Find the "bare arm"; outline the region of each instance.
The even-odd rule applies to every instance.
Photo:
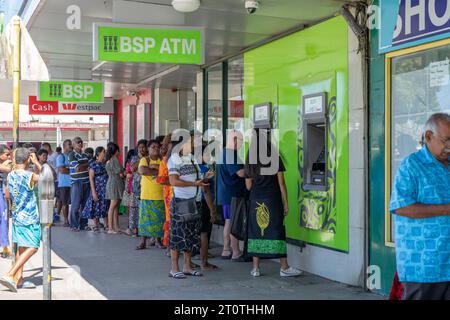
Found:
[[[90,186],[92,194],[96,193],[95,192],[95,184],[94,177],[95,179],[95,174],[94,170],[90,169],[89,172],[89,176]]]
[[[9,160],[7,160],[1,164],[0,165],[0,172],[8,173],[11,172],[12,164],[13,163]]]
[[[396,214],[410,218],[417,219],[422,219],[441,216],[450,216],[450,204],[440,205],[413,204],[413,205],[408,206],[395,210]]]
[[[206,184],[201,181],[203,180],[198,180],[194,182],[188,181],[187,181],[180,179],[179,175],[173,174],[171,175],[169,175],[169,179],[170,183],[172,186],[181,187],[200,187],[209,186],[209,184]]]
[[[77,167],[76,171],[79,172],[83,172],[87,170],[89,166],[89,164],[87,163],[83,164],[79,164]]]
[[[210,185],[206,186],[203,187],[203,188],[205,199],[209,208],[210,212],[211,219],[210,220],[211,223],[214,223],[216,218],[216,209],[212,198],[212,194],[210,189]]]
[[[252,179],[250,178],[246,178],[245,181],[246,186],[247,190],[248,190],[250,191],[252,187]]]
[[[60,173],[65,174],[70,174],[70,172],[69,168],[62,166],[63,167],[59,167],[58,170]]]
[[[285,215],[289,214],[288,213],[288,201],[287,190],[284,179],[284,173],[282,172],[278,172],[277,174],[279,186],[280,188],[282,199],[284,210]]]
[[[245,178],[245,176],[244,169],[240,169],[240,170],[236,172],[236,176],[237,175],[241,178]]]
[[[159,167],[154,167],[158,165],[151,165],[149,166],[140,166],[139,169],[139,174],[146,176],[157,176],[159,171]]]

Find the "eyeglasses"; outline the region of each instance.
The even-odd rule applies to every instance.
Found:
[[[75,144],[79,144],[77,145],[83,144],[83,141],[77,141],[79,142],[75,142]]]
[[[438,139],[446,148],[450,148],[450,139],[445,139],[439,135],[434,133],[432,134],[435,135]]]

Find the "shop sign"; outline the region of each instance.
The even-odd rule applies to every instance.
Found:
[[[133,26],[133,27],[114,24],[94,24],[94,61],[140,62],[179,64],[193,64],[200,65],[204,63],[203,40],[203,34],[202,29],[196,28],[171,27],[149,26]]]
[[[46,81],[44,82],[39,82],[38,99],[48,101],[57,101],[87,103],[103,103],[104,91],[104,87],[103,82],[85,81]]]
[[[36,96],[29,96],[29,114],[36,115],[51,115],[62,114],[71,115],[75,114],[82,115],[96,115],[94,114],[103,115],[114,114],[114,103],[112,98],[105,98],[103,103],[79,103],[69,102],[47,101],[42,101],[38,100]]]
[[[99,114],[103,115],[108,114],[114,114],[114,103],[112,98],[105,98],[103,103],[81,103],[59,102],[58,105],[58,110],[60,114]]]
[[[29,96],[29,114],[32,115],[51,115],[58,114],[58,102],[52,101],[38,101],[36,96]]]
[[[450,37],[450,0],[401,0],[397,1],[387,0],[380,0],[381,8],[380,52],[383,53],[401,49],[443,39]]]

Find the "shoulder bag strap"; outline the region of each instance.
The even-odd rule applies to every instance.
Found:
[[[191,161],[191,162],[194,167],[196,171],[196,181],[199,180],[199,174],[198,169],[193,160],[192,158]],[[196,196],[194,197],[197,197],[199,189],[198,185],[196,191]]]

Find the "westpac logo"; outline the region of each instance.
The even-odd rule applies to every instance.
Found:
[[[77,104],[73,103],[62,103],[62,106],[63,110],[68,111],[72,111],[77,109]]]

